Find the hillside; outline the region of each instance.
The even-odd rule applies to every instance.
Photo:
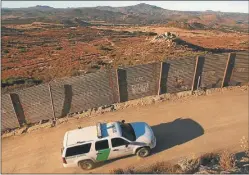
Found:
[[[78,8],[63,8],[65,9],[54,8],[47,6],[38,6],[26,8],[13,9],[9,8],[2,8],[2,24],[29,24],[35,22],[45,22],[65,24],[68,25],[68,20],[73,20],[77,18],[82,21],[104,24],[120,24],[141,25],[162,24],[166,24],[169,26],[191,29],[218,29],[230,31],[233,30],[247,32],[248,30],[248,15],[245,13],[230,13],[210,11],[201,12],[195,11],[196,12],[177,11],[164,9],[159,7],[142,3],[134,6],[118,7],[105,6]],[[75,26],[75,22],[72,22],[72,26]]]
[[[19,88],[23,88],[50,81],[58,78],[81,75],[110,67],[115,68],[122,66],[129,66],[164,60],[166,58],[175,58],[188,56],[195,57],[196,55],[235,51],[248,50],[248,33],[247,14],[233,13],[225,13],[209,11],[203,12],[184,12],[168,10],[158,7],[145,4],[139,4],[134,6],[118,7],[70,8],[59,9],[46,6],[38,6],[26,8],[10,9],[2,8],[2,27],[1,33],[2,49],[1,53],[2,59],[2,92]],[[160,37],[167,32],[171,32],[179,38],[171,41],[164,37],[157,41],[156,37]],[[242,30],[247,33],[241,33]]]

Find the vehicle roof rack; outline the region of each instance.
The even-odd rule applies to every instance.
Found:
[[[99,121],[96,125],[97,131],[97,136],[98,138],[102,138],[102,132],[101,123]]]

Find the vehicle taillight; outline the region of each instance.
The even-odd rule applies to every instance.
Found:
[[[62,158],[64,164],[67,164],[66,160],[63,156]]]

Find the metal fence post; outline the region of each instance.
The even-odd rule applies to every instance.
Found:
[[[53,115],[53,120],[55,120],[55,115],[54,106],[52,94],[51,89],[50,83],[48,83],[49,92],[51,103]]]
[[[236,53],[229,53],[227,61],[226,66],[224,73],[223,80],[221,86],[221,88],[227,86],[228,86],[233,70],[236,56]]]
[[[161,84],[162,70],[163,62],[161,62],[160,68],[160,72],[158,86],[158,95],[160,95],[161,91]]]

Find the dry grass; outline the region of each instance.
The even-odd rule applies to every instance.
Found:
[[[181,169],[183,172],[184,173],[191,173],[191,174],[197,171],[200,165],[200,160],[199,156],[197,159],[193,154],[193,156],[189,158],[185,158],[179,161],[178,164],[181,168]]]
[[[191,156],[193,157],[181,159],[177,164],[172,164],[168,162],[161,161],[161,162],[154,163],[149,166],[143,167],[133,168],[135,167],[131,167],[124,169],[120,169],[122,168],[112,170],[110,173],[115,174],[183,174],[181,173],[188,174],[192,174],[197,172],[201,172],[203,171],[199,169],[201,165],[208,168],[204,172],[211,173],[219,173],[220,171],[233,172],[236,168],[235,161],[236,163],[235,154],[226,150],[221,153],[208,153],[204,154],[199,157]],[[218,165],[221,169],[211,169]]]
[[[219,159],[219,164],[222,169],[226,171],[228,171],[234,169],[236,167],[235,162],[235,154],[228,151],[229,150],[224,150],[221,154],[220,152]]]
[[[110,172],[110,173],[115,174],[168,174],[179,173],[183,173],[180,166],[178,165],[174,165],[167,162],[157,162],[148,167],[140,167],[136,169],[137,168],[131,167],[130,167],[126,169],[115,169]]]
[[[249,156],[249,142],[246,138],[244,135],[240,141],[241,145],[241,147],[245,153],[248,158]]]
[[[154,174],[152,173],[159,174],[163,174],[167,173],[169,174],[176,173],[180,173],[182,172],[180,167],[176,165],[171,164],[166,162],[159,162],[155,163],[151,166],[150,166],[147,168],[141,171],[140,169],[140,173],[145,173]]]

